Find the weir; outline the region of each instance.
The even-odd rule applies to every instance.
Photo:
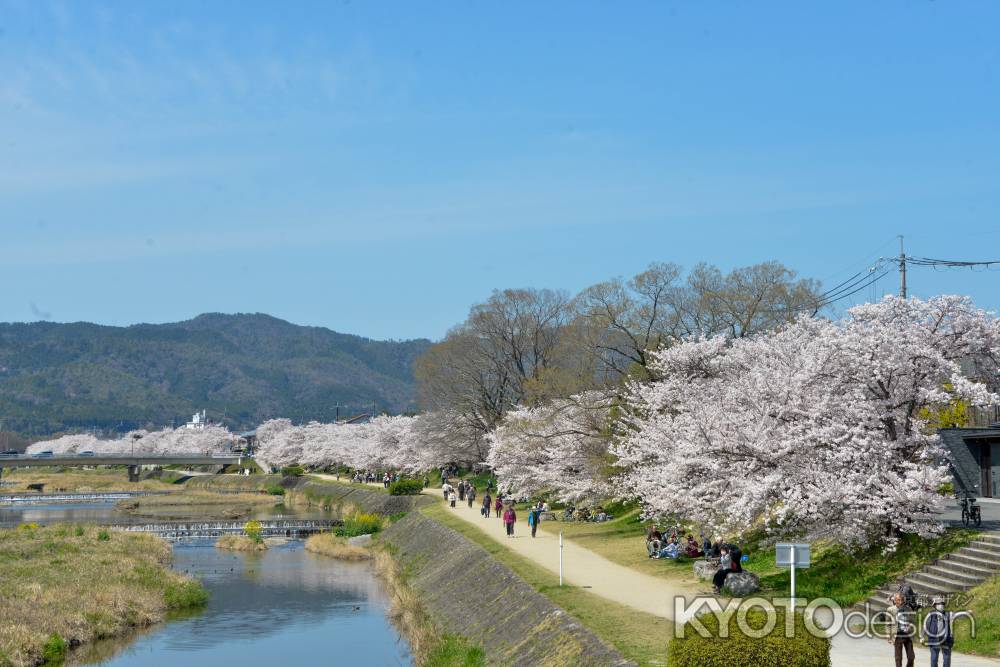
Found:
[[[240,534],[244,532],[245,521],[197,521],[193,522],[160,522],[141,524],[110,524],[108,528],[126,532],[142,532],[155,534],[166,539],[175,539],[217,537],[229,534]],[[327,531],[344,523],[339,520],[316,520],[289,519],[285,520],[260,520],[262,537],[300,537]]]
[[[42,504],[62,502],[107,501],[121,500],[140,496],[163,495],[171,492],[159,491],[150,491],[146,492],[114,492],[92,493],[76,493],[70,492],[60,493],[10,494],[0,496],[0,505],[9,504],[17,505],[22,504]]]

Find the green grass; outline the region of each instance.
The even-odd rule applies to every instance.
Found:
[[[865,599],[877,589],[907,573],[921,568],[928,562],[968,544],[977,532],[964,529],[950,529],[939,539],[925,540],[913,535],[904,536],[895,553],[884,555],[879,547],[858,551],[852,551],[822,543],[813,544],[812,567],[797,573],[797,595],[809,598],[829,597],[844,605],[852,605]],[[602,523],[574,522],[541,522],[540,529],[556,533],[562,530],[565,537],[617,563],[651,575],[676,580],[693,580],[692,559],[648,559],[645,547],[645,523],[639,519],[639,509],[626,507],[625,515],[617,515],[605,505],[617,519]],[[761,576],[762,594],[787,594],[790,588],[790,572],[775,566],[774,547],[759,539],[739,543],[748,560],[743,567]]]
[[[963,529],[947,530],[941,538],[927,541],[914,535],[904,536],[894,554],[883,554],[881,548],[875,547],[858,552],[828,545],[814,545],[811,568],[797,572],[796,594],[810,599],[828,597],[845,606],[852,605],[865,599],[877,589],[910,572],[921,569],[925,564],[970,543],[977,532]],[[790,571],[776,568],[772,548],[751,553],[745,568],[760,575],[763,592],[787,593],[790,589]]]
[[[666,665],[666,647],[674,626],[670,620],[638,611],[608,600],[580,588],[558,585],[558,576],[491,538],[480,530],[448,512],[443,503],[435,503],[419,510],[435,520],[455,530],[482,547],[534,588],[581,622],[590,631],[619,650],[622,654],[640,665],[653,667]]]
[[[57,525],[49,527],[29,527],[0,531],[0,619],[0,666],[39,664],[52,658],[61,642],[71,644],[124,634],[133,628],[144,626],[163,620],[168,611],[202,604],[207,596],[200,583],[170,569],[171,549],[165,541],[154,536],[105,530],[86,526]]]
[[[451,635],[445,635],[427,657],[420,667],[485,667],[486,663],[485,653],[481,647],[473,645],[463,638]]]
[[[995,576],[967,592],[971,597],[971,604],[955,611],[966,609],[972,612],[976,623],[976,637],[971,637],[971,625],[964,620],[956,623],[954,651],[997,657],[1000,653],[1000,594],[1000,576]]]

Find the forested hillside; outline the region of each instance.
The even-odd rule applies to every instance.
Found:
[[[195,410],[206,409],[210,418],[236,428],[251,427],[269,417],[288,417],[294,420],[332,419],[339,402],[341,416],[377,409],[397,413],[413,409],[412,361],[429,346],[429,341],[375,341],[318,327],[299,326],[264,314],[207,314],[179,323],[114,327],[83,323],[0,324],[0,415],[5,429],[33,436],[78,428],[126,428],[185,422]]]

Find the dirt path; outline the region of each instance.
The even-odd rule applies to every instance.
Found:
[[[564,581],[570,585],[589,589],[592,593],[636,609],[674,620],[674,598],[680,596],[688,600],[700,592],[697,586],[667,580],[640,573],[615,563],[569,540],[564,540],[563,551]],[[535,538],[531,537],[526,514],[519,514],[513,539],[507,537],[502,520],[493,516],[486,520],[480,514],[481,494],[471,508],[460,500],[452,511],[456,516],[480,529],[492,538],[554,573],[559,573],[559,537],[539,529]],[[427,494],[443,501],[440,490],[428,490]]]
[[[675,620],[674,600],[678,595],[690,600],[703,591],[697,586],[650,576],[619,565],[565,538],[563,544],[564,581],[570,585],[589,589],[594,594],[638,610]],[[526,517],[519,514],[514,538],[507,538],[502,520],[492,515],[488,520],[480,516],[481,495],[471,508],[461,502],[451,511],[459,518],[476,527],[491,538],[554,573],[559,571],[559,537],[540,529],[532,539]],[[893,663],[892,647],[884,640],[872,638],[853,639],[843,634],[834,637],[831,653],[834,667],[884,667]],[[955,654],[953,664],[957,667],[999,667],[1000,660]],[[916,664],[930,664],[928,650],[916,646]],[[429,489],[424,492],[443,502],[440,489]]]

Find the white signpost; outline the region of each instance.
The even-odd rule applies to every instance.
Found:
[[[563,534],[560,530],[559,539],[559,586],[562,587],[563,585]]]
[[[776,546],[776,565],[779,567],[790,567],[791,583],[791,598],[795,599],[796,575],[796,568],[808,568],[810,565],[810,545],[807,543],[778,543]]]

